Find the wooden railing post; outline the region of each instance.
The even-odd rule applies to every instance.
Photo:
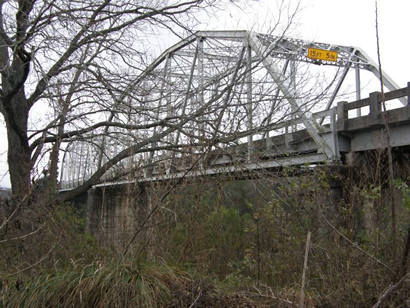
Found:
[[[410,82],[408,82],[407,85],[407,106],[406,104],[407,114],[408,118],[410,118]]]
[[[346,127],[348,116],[348,112],[346,108],[345,107],[345,103],[348,103],[344,101],[342,101],[337,103],[337,129],[340,131],[342,131],[346,129],[348,127]]]
[[[336,114],[337,110],[334,108],[333,108],[329,111],[331,111],[330,116],[330,125],[332,136],[332,144],[333,150],[335,154],[334,160],[340,160],[339,142],[336,124]]]
[[[381,100],[380,96],[381,96],[380,92],[372,92],[369,97],[370,105],[369,115],[370,121],[372,125],[377,124],[379,124],[381,119]]]
[[[286,125],[285,128],[285,132],[284,136],[285,144],[286,149],[290,149],[290,142],[292,141],[292,137],[289,132],[289,127],[291,126]]]

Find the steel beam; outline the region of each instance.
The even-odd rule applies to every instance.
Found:
[[[329,110],[333,103],[335,99],[338,94],[341,87],[350,68],[350,66],[346,66],[343,70],[342,74],[338,81],[334,90],[331,97],[326,105],[325,109],[323,110]],[[322,125],[324,118],[323,118],[319,120],[320,125]],[[356,72],[360,70],[359,68],[356,68]]]
[[[288,63],[303,62],[320,65],[331,65],[344,68],[339,78],[326,107],[330,108],[335,99],[350,68],[356,69],[356,99],[360,100],[360,69],[370,70],[379,80],[382,74],[385,87],[393,91],[399,87],[385,72],[380,72],[377,64],[361,50],[353,47],[314,42],[278,36],[267,35],[244,31],[199,31],[167,49],[142,73],[128,89],[142,89],[142,96],[147,94],[143,84],[146,79],[154,85],[149,92],[159,91],[159,96],[155,94],[159,104],[157,113],[150,114],[150,117],[158,119],[164,115],[163,109],[167,108],[168,116],[185,115],[185,109],[191,101],[200,108],[211,93],[209,87],[219,82],[224,83],[227,95],[222,97],[220,109],[231,108],[230,102],[235,99],[233,108],[243,108],[241,94],[246,94],[245,106],[247,115],[245,127],[250,133],[256,134],[243,137],[248,139],[248,163],[252,153],[258,146],[258,140],[254,140],[256,135],[264,130],[268,137],[270,128],[295,126],[299,123],[303,123],[314,142],[309,138],[312,145],[320,148],[326,160],[337,159],[339,154],[337,139],[335,135],[335,122],[334,113],[321,113],[320,117],[303,111],[303,100],[299,98],[295,80],[295,72],[293,68],[290,78],[286,79],[284,72],[279,70],[274,61],[280,60],[285,63],[285,70]],[[257,106],[253,95],[257,95],[254,84],[265,82],[271,78],[260,79],[257,70],[261,62],[279,88],[274,96],[276,101],[280,90],[289,103],[297,118],[278,125],[270,124],[271,113],[263,120],[261,129],[255,128],[255,123],[263,119],[255,118],[253,111]],[[88,168],[80,151],[89,153],[90,148],[84,149],[85,144],[80,143],[63,161],[63,166],[68,170],[63,170],[61,177],[68,178],[68,182],[74,184],[87,176]],[[315,48],[338,52],[337,61],[326,61],[307,58],[308,48]],[[205,137],[206,123],[205,116],[196,117],[200,141]],[[156,142],[164,143],[169,142],[178,144],[181,132],[175,132]],[[321,127],[317,122],[322,123],[322,117],[331,115],[332,139],[328,133],[329,127]],[[238,71],[243,72],[243,67],[246,67],[240,89],[233,87],[238,78]],[[115,154],[119,149],[105,148],[102,143],[101,156]],[[147,131],[155,136],[161,128],[157,127]],[[243,48],[239,59],[234,52],[241,47]],[[397,133],[392,140],[396,143],[401,140]],[[156,153],[152,152],[148,155],[152,161]],[[407,105],[406,98],[401,98],[402,105]],[[124,101],[125,93],[118,101]],[[234,62],[238,64],[234,67],[230,67]],[[242,59],[246,52],[247,60]],[[150,101],[148,106],[155,106]],[[204,40],[207,44],[204,51]],[[352,121],[366,120],[361,118]],[[172,56],[172,71],[170,66]],[[274,110],[273,103],[271,114]]]
[[[238,59],[238,57],[234,56],[221,55],[215,54],[205,53],[205,51],[203,55],[205,59],[210,60],[220,61],[229,62],[236,62]],[[195,52],[182,50],[179,50],[175,52],[174,53],[175,56],[188,57],[195,57],[196,53],[196,50]]]
[[[182,107],[181,116],[184,117],[189,98],[189,94],[191,90],[193,80],[194,76],[195,68],[198,56],[200,46],[197,43],[196,50],[196,51],[193,58],[191,66],[189,78],[187,86],[186,94],[184,100],[183,106]],[[176,135],[175,141],[175,145],[178,145],[181,132],[180,130],[177,130]],[[172,166],[175,154],[175,153],[172,153],[171,162]]]
[[[383,70],[380,73],[377,63],[368,56],[363,50],[359,49],[358,48],[357,53],[368,61],[369,65],[369,66],[368,70],[372,72],[380,81],[380,79],[381,74],[383,77],[383,84],[391,91],[396,90],[400,88],[397,83],[395,83],[393,79]],[[403,97],[399,99],[403,106],[407,106],[407,100]]]
[[[246,71],[246,81],[247,103],[247,115],[248,121],[247,128],[250,132],[253,128],[253,112],[252,95],[253,97],[252,90],[253,86],[252,81],[252,50],[250,46],[248,46],[250,45],[246,46],[247,50]],[[252,160],[253,152],[253,135],[251,134],[249,135],[248,136],[248,156],[247,158],[249,162]]]
[[[236,31],[199,31],[194,34],[195,36],[204,38],[215,39],[219,39],[235,41],[242,41],[246,38],[248,31],[244,30],[240,30]]]
[[[161,175],[144,178],[134,181],[128,181],[108,182],[95,185],[92,187],[101,187],[112,186],[135,183],[137,182],[141,183],[163,181],[185,178],[189,178],[205,176],[211,176],[225,174],[240,174],[245,172],[278,168],[285,166],[301,165],[308,164],[316,164],[326,162],[326,155],[319,153],[315,154],[310,154],[288,158],[282,158],[270,161],[266,161],[255,163],[247,163],[239,165],[225,166],[210,168],[203,170],[184,171],[171,174]]]
[[[278,88],[275,92],[275,93],[274,97],[272,101],[272,105],[269,112],[268,116],[266,118],[268,125],[270,124],[272,115],[274,113],[276,106],[279,94],[280,94],[280,89]],[[266,146],[267,150],[271,145],[269,135],[269,131],[266,131],[264,135],[264,136],[266,139]],[[289,64],[290,60],[286,60],[286,61],[282,69],[282,75],[285,75]]]
[[[318,146],[330,161],[336,158],[336,154],[320,135],[317,123],[312,118],[310,112],[301,112],[301,103],[296,98],[299,96],[293,91],[289,81],[282,76],[273,59],[270,55],[270,51],[269,47],[267,48],[261,44],[255,32],[250,32],[248,37],[249,43],[255,53],[263,59],[263,63],[265,67],[293,109],[297,111],[297,115],[302,119],[302,121],[310,135]]]
[[[360,74],[360,70],[361,69],[357,68],[355,70],[355,75],[356,93],[356,99],[357,101],[361,99],[361,85]],[[361,115],[361,108],[358,108],[356,113],[357,117],[360,117]]]

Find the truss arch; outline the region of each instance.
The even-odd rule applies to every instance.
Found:
[[[136,153],[133,163],[152,166],[144,169],[144,175],[148,177],[159,170],[159,164],[170,174],[175,160],[183,160],[185,156],[200,157],[210,144],[213,150],[222,147],[245,144],[247,161],[251,161],[255,140],[266,139],[266,148],[273,147],[268,136],[278,130],[289,135],[288,143],[292,144],[292,132],[305,129],[327,161],[338,161],[338,152],[335,143],[322,137],[323,118],[316,119],[311,116],[312,112],[331,109],[350,69],[356,71],[356,98],[360,98],[360,70],[370,71],[377,79],[381,75],[374,61],[358,48],[303,40],[246,31],[199,31],[165,50],[136,80],[132,96],[138,97],[139,111],[134,116],[118,115],[124,122],[147,124],[136,135],[125,138],[120,144],[137,143],[145,138],[151,140],[140,152]],[[337,53],[336,60],[312,59],[308,54],[310,48]],[[332,68],[333,72],[321,80],[310,78],[309,71],[313,67],[316,72],[326,67]],[[383,71],[385,85],[391,90],[398,88],[391,78]],[[110,159],[119,152],[105,150],[106,159]],[[122,134],[118,129],[112,138],[118,138]]]

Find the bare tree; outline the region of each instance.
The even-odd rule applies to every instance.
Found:
[[[0,0],[0,69],[1,73],[0,110],[5,118],[9,148],[8,153],[8,162],[13,194],[19,200],[29,193],[31,188],[31,171],[43,151],[44,142],[58,141],[55,147],[59,149],[59,142],[68,136],[79,136],[83,129],[91,123],[83,114],[95,113],[97,109],[112,110],[112,98],[109,94],[111,89],[125,90],[131,79],[145,68],[143,64],[144,50],[141,46],[140,34],[153,25],[164,27],[184,26],[184,21],[196,10],[210,5],[212,1],[198,0],[180,1],[176,4],[168,0],[124,1],[61,1],[57,0],[45,1],[26,0],[20,1]],[[29,113],[36,104],[56,102],[62,112],[42,130],[29,135]],[[55,158],[52,172],[55,176]],[[83,125],[79,130],[81,121]]]
[[[327,100],[327,107],[331,106],[340,87],[333,82],[338,79],[342,82],[356,50],[340,47],[341,55],[333,77],[321,83],[308,77],[308,66],[319,61],[305,57],[306,48],[317,45],[311,42],[284,38],[287,28],[278,35],[262,35],[245,31],[217,31],[192,33],[187,24],[198,10],[214,4],[212,0],[180,1],[178,5],[166,0],[122,1],[27,1],[0,1],[0,65],[2,76],[0,107],[6,121],[9,145],[8,160],[13,193],[19,201],[30,193],[33,168],[49,154],[49,186],[52,192],[56,189],[60,148],[66,157],[77,156],[77,165],[67,168],[69,177],[82,179],[75,189],[59,197],[67,199],[84,192],[103,179],[115,179],[136,172],[152,174],[154,165],[169,172],[185,160],[191,159],[191,164],[185,170],[203,166],[205,153],[210,149],[231,155],[230,150],[247,154],[230,159],[252,161],[257,139],[269,141],[269,133],[274,129],[291,132],[300,129],[297,124],[276,126],[277,122],[297,117],[328,159],[334,159],[336,153],[322,139],[314,122],[308,116],[319,101]],[[153,28],[162,27],[176,33],[176,26],[188,33],[187,37],[167,50],[149,65],[144,43],[147,38],[143,34]],[[50,105],[54,112],[45,123],[30,131],[28,125],[29,113],[35,105]],[[286,20],[287,26],[291,24],[298,8]],[[282,21],[278,18],[277,24],[271,26],[271,34]],[[318,48],[331,48],[330,44],[317,44]],[[266,150],[271,150],[274,145],[266,143]],[[333,95],[327,94],[332,87]],[[242,143],[241,147],[230,147]]]

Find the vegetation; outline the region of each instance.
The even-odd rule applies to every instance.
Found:
[[[402,270],[400,278],[406,273],[407,265],[400,269],[401,263],[394,260],[390,242],[388,207],[379,202],[383,192],[377,187],[351,189],[351,193],[340,191],[340,180],[349,191],[349,172],[342,172],[343,178],[329,178],[326,170],[317,169],[314,173],[292,178],[290,169],[282,177],[239,181],[219,180],[178,186],[162,203],[161,207],[140,232],[125,256],[119,246],[112,245],[123,235],[102,240],[111,230],[106,230],[95,239],[84,231],[85,226],[84,213],[66,205],[59,205],[49,209],[47,215],[31,221],[30,227],[21,217],[19,226],[14,222],[2,235],[1,249],[0,278],[1,282],[0,301],[4,307],[259,307],[298,307],[307,231],[313,232],[306,276],[305,305],[309,307],[359,307],[373,305],[391,282],[396,282],[397,269]],[[399,231],[400,254],[404,253],[410,213],[408,179],[397,179],[396,186],[401,193]],[[403,282],[383,302],[384,307],[406,307],[408,298],[408,282]],[[374,226],[367,225],[362,203],[373,200],[375,219]],[[335,205],[330,201],[343,193],[346,199]],[[164,187],[157,187],[150,192],[157,196],[165,191]],[[12,241],[10,234],[25,236]],[[40,231],[30,234],[27,229],[38,230],[37,225]],[[313,186],[312,179],[319,179]]]
[[[296,170],[283,168],[275,175],[271,172],[240,180],[220,176],[191,182],[127,185],[124,189],[102,188],[96,191],[103,198],[93,213],[80,200],[72,201],[100,180],[109,169],[137,154],[141,160],[118,176],[124,178],[152,168],[153,152],[172,150],[192,160],[192,168],[201,165],[207,153],[195,151],[242,138],[251,139],[256,129],[249,119],[253,107],[239,95],[244,94],[252,102],[252,88],[242,89],[246,85],[250,86],[252,62],[243,62],[244,57],[253,58],[250,46],[239,45],[239,59],[219,82],[214,95],[201,106],[185,113],[185,105],[190,97],[189,90],[179,98],[182,113],[168,114],[169,96],[179,92],[163,93],[173,82],[153,82],[152,89],[142,82],[150,55],[134,40],[153,27],[191,32],[190,22],[197,11],[216,4],[214,0],[144,1],[68,1],[0,0],[0,112],[5,119],[8,137],[8,159],[13,195],[0,200],[0,307],[356,307],[409,307],[410,200],[408,154],[378,151],[357,154],[358,165],[338,170],[308,166]],[[78,188],[62,197],[56,192],[60,150],[71,152],[69,144],[89,142],[98,148],[97,168]],[[37,105],[43,104],[55,113],[49,120],[30,132],[29,116]],[[117,145],[124,134],[128,144],[118,152],[109,154],[108,136]],[[257,93],[262,103],[278,90],[268,85]],[[203,59],[195,54],[189,88],[196,69],[203,70]],[[231,127],[227,138],[220,138],[221,126]],[[232,101],[236,111],[229,116],[223,114]],[[273,106],[268,116],[261,123],[269,129]],[[166,159],[158,155],[158,163],[171,170],[174,166],[165,166]],[[185,133],[185,144],[173,144],[178,137]],[[48,166],[42,179],[38,179],[43,164]],[[203,47],[204,41],[196,40],[196,52]],[[203,92],[203,84],[196,83],[197,92]],[[289,24],[296,12],[289,12]],[[104,198],[106,190],[110,190],[110,198]],[[246,131],[240,132],[239,125],[246,126]]]
[[[147,1],[69,1],[1,0],[0,8],[0,112],[4,119],[7,131],[9,175],[15,200],[24,200],[33,188],[32,179],[42,174],[43,168],[41,162],[45,155],[49,156],[46,174],[49,178],[48,188],[55,190],[57,183],[59,152],[63,144],[78,139],[87,139],[86,134],[97,135],[108,134],[108,127],[122,127],[135,132],[145,126],[123,123],[113,114],[125,108],[125,101],[139,101],[141,96],[140,73],[146,69],[152,55],[148,54],[141,39],[154,26],[157,30],[173,28],[174,33],[189,29],[195,19],[194,13],[214,4],[214,0],[188,0],[175,3],[169,0]],[[108,168],[131,154],[117,155],[115,159],[94,175],[92,182],[98,181]],[[153,120],[150,127],[160,126],[168,122]],[[35,113],[45,114],[44,109],[50,114],[46,117],[32,118]],[[139,115],[151,111],[142,102],[143,111]],[[145,141],[156,140],[157,136],[150,136]],[[31,121],[35,121],[37,125],[32,125]]]

